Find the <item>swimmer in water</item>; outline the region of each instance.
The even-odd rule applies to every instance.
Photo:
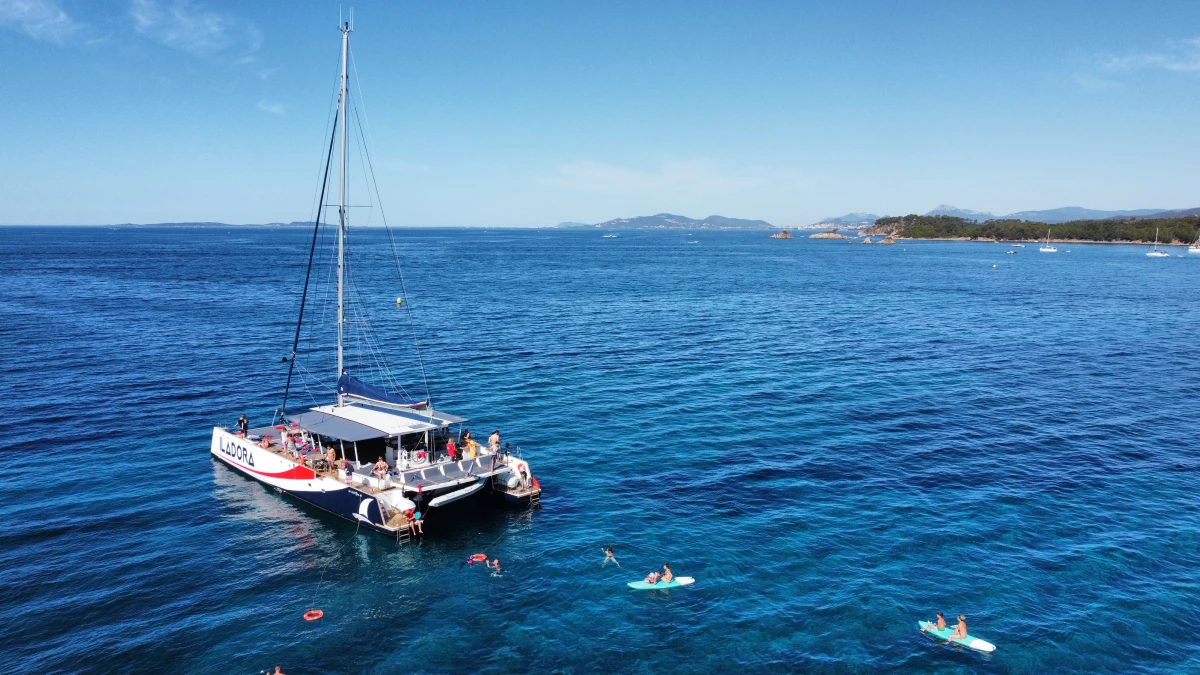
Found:
[[[602,565],[606,565],[610,561],[615,563],[620,566],[618,561],[614,556],[613,550],[611,546],[601,550],[605,553],[605,559],[602,563]]]
[[[500,566],[500,562],[497,557],[497,559],[492,560],[485,563],[488,568],[494,570],[495,572],[499,572],[501,568]]]

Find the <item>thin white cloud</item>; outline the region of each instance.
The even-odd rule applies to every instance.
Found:
[[[1112,72],[1126,72],[1147,69],[1156,69],[1174,72],[1200,72],[1200,37],[1187,40],[1171,41],[1165,44],[1163,49],[1158,51],[1134,53],[1121,56],[1110,56],[1101,60],[1101,67]]]
[[[259,109],[275,115],[284,115],[286,111],[284,105],[269,103],[264,100],[260,100],[256,106]]]
[[[198,6],[186,0],[176,0],[168,4],[161,4],[155,0],[131,0],[130,13],[137,32],[163,45],[199,56],[219,56],[231,58],[238,63],[250,63],[261,42],[261,35],[252,23],[242,23],[231,17]]]
[[[587,160],[580,160],[558,164],[553,174],[540,177],[537,181],[546,185],[573,190],[612,194],[666,193],[702,194],[707,193],[725,193],[750,187],[757,183],[755,178],[743,175],[735,175],[723,172],[715,161],[707,159],[665,162],[650,170],[633,168]]]
[[[23,32],[36,39],[62,44],[65,40],[81,30],[83,25],[73,19],[52,0],[0,0],[0,26]]]

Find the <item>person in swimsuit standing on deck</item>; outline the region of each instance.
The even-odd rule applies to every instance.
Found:
[[[243,437],[246,437],[248,434],[248,421],[244,413],[238,418],[237,425]]]

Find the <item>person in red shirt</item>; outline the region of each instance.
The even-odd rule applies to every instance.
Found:
[[[454,442],[453,438],[447,439],[447,446],[446,446],[448,454],[451,460],[456,460],[458,459]]]

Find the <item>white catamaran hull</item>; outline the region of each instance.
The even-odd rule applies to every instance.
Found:
[[[212,455],[228,466],[249,477],[328,512],[392,537],[398,536],[395,529],[385,527],[386,518],[378,500],[383,498],[392,512],[406,501],[399,490],[390,490],[374,495],[342,480],[318,474],[311,469],[300,466],[220,427],[214,427],[211,449]],[[428,510],[473,496],[492,497],[487,478],[481,478],[469,485],[460,484],[423,491],[420,498]]]

